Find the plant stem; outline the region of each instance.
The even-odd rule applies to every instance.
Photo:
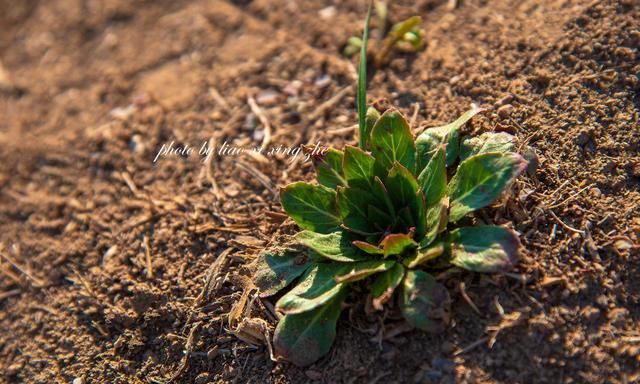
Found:
[[[360,58],[358,79],[357,102],[357,107],[359,119],[359,147],[365,150],[366,140],[365,134],[366,130],[366,87],[367,65],[367,54],[366,50],[369,32],[369,24],[371,13],[372,5],[370,1],[369,4],[367,14],[364,25],[364,28],[360,53]]]

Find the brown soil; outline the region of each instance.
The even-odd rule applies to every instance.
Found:
[[[446,283],[453,297],[453,324],[443,335],[429,335],[404,329],[394,310],[367,318],[357,297],[352,297],[339,323],[337,342],[329,355],[307,369],[270,361],[266,347],[249,345],[232,334],[242,314],[230,311],[242,297],[254,255],[266,246],[283,221],[274,191],[290,181],[312,177],[308,163],[288,163],[286,158],[217,157],[203,164],[198,155],[153,159],[164,142],[200,146],[206,140],[258,146],[265,126],[247,99],[253,97],[273,130],[272,144],[322,143],[340,146],[355,142],[354,121],[354,66],[340,55],[343,42],[361,29],[365,1],[244,1],[1,1],[0,5],[0,382],[51,383],[81,378],[90,383],[327,382],[631,383],[640,381],[640,257],[637,239],[640,235],[640,53],[640,5],[637,1],[535,0],[462,1],[453,9],[446,0],[394,1],[389,14],[396,21],[413,14],[423,15],[427,47],[417,55],[395,55],[389,66],[371,74],[370,98],[386,97],[410,117],[417,106],[416,131],[451,120],[473,102],[493,109],[469,123],[470,131],[505,130],[516,134],[523,152],[528,144],[539,157],[536,172],[520,179],[512,197],[481,214],[483,221],[512,224],[520,233],[526,257],[513,273],[505,276],[453,275]],[[248,316],[274,323],[265,303],[255,301]],[[336,2],[334,14],[324,9]]]

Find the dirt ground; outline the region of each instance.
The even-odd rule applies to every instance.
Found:
[[[470,132],[501,130],[516,134],[520,148],[538,167],[518,181],[512,196],[481,214],[483,221],[511,225],[521,234],[525,257],[515,271],[501,276],[458,274],[445,281],[452,295],[453,325],[440,336],[407,330],[394,309],[381,316],[366,316],[358,297],[351,297],[338,325],[338,338],[330,354],[306,369],[270,361],[267,347],[249,345],[233,335],[234,306],[242,297],[255,255],[269,244],[276,231],[289,229],[276,198],[278,186],[312,176],[310,164],[279,157],[215,156],[204,162],[197,153],[202,143],[258,146],[271,127],[271,145],[321,142],[339,147],[355,143],[355,63],[339,54],[347,38],[361,31],[366,1],[209,0],[189,1],[1,0],[0,9],[0,383],[185,383],[231,382],[418,383],[640,383],[640,171],[640,3],[636,1],[536,0],[392,1],[389,16],[394,22],[415,14],[423,16],[427,47],[417,55],[396,54],[388,66],[370,73],[370,99],[385,97],[414,121],[414,132],[452,120],[473,102],[490,109],[467,125]],[[161,146],[170,143],[195,147],[194,154],[153,159]],[[249,316],[275,323],[267,302],[255,301]]]

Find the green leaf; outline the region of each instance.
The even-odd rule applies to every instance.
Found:
[[[336,205],[336,192],[326,187],[302,182],[297,182],[288,185],[281,189],[281,203],[286,213],[303,229],[321,233],[328,233],[333,232],[339,229],[340,221]]]
[[[413,216],[413,221],[415,225],[414,232],[415,230],[414,236],[416,239],[420,239],[424,237],[428,229],[427,212],[425,197],[422,191],[418,190],[414,198],[409,204],[409,208]]]
[[[335,190],[337,186],[346,186],[347,183],[342,173],[343,156],[344,156],[343,152],[332,148],[330,148],[322,155],[313,156],[313,162],[317,175],[317,179],[319,184]]]
[[[400,285],[404,276],[405,269],[400,263],[395,263],[392,268],[378,275],[372,284],[371,289],[372,302],[373,306],[376,310],[382,310],[383,305],[390,300],[396,287]]]
[[[380,67],[385,61],[392,49],[398,42],[402,40],[405,34],[417,29],[419,30],[419,27],[421,23],[421,18],[418,16],[414,16],[394,25],[387,35],[383,43],[382,47],[375,56],[377,66]]]
[[[404,225],[404,227],[400,227],[400,229],[404,230],[405,229],[409,230],[410,229],[415,228],[415,225],[412,213],[409,207],[404,207],[398,211],[398,213],[397,217],[400,225]]]
[[[274,346],[276,354],[299,366],[307,366],[326,354],[330,349],[336,334],[336,324],[342,310],[341,306],[347,291],[345,286],[334,297],[322,306],[313,310],[299,314],[287,314],[279,321],[274,334]]]
[[[460,147],[460,157],[462,161],[469,157],[483,153],[496,152],[501,153],[505,153],[513,151],[515,144],[515,137],[509,133],[503,132],[487,132],[475,137],[465,137],[462,141]]]
[[[435,153],[427,165],[419,175],[418,181],[425,195],[427,208],[425,217],[426,225],[425,237],[420,242],[422,248],[428,246],[444,228],[446,221],[442,221],[443,217],[446,217],[448,206],[448,201],[446,197],[447,179],[445,160],[445,150],[442,145],[437,148]]]
[[[383,239],[380,244],[383,249],[385,258],[391,255],[399,255],[410,249],[418,247],[418,245],[412,238],[410,234],[390,234]]]
[[[319,263],[306,272],[297,285],[290,291],[280,298],[276,304],[276,309],[286,314],[291,314],[302,313],[318,307],[324,304],[337,295],[341,288],[341,284],[337,283],[334,277],[343,273],[347,264],[342,263],[330,264]]]
[[[370,138],[373,127],[379,118],[380,117],[380,113],[377,109],[371,106],[367,110],[365,121],[365,138],[366,136],[365,145],[367,145],[363,148],[370,148]]]
[[[367,72],[367,56],[366,52],[369,32],[369,23],[371,15],[371,3],[369,3],[366,19],[365,20],[360,52],[360,59],[358,76],[357,106],[359,118],[359,146],[362,148],[366,148],[366,142],[367,138],[366,131],[366,90],[367,86],[366,82]]]
[[[362,41],[360,37],[352,36],[347,41],[347,43],[344,49],[343,48],[343,53],[345,56],[350,58],[360,51],[361,47]]]
[[[370,235],[378,232],[372,225],[367,213],[369,203],[373,201],[373,197],[370,193],[358,188],[348,188],[338,187],[337,200],[338,207],[343,224],[348,230],[364,235]]]
[[[492,226],[461,227],[451,232],[447,238],[446,246],[451,258],[450,262],[459,267],[476,272],[503,272],[509,270],[518,262],[520,242],[516,233],[504,227]]]
[[[486,153],[470,157],[462,162],[448,186],[448,195],[451,200],[449,213],[451,222],[456,222],[468,213],[488,205],[495,201],[503,191],[507,189],[515,179],[526,167],[527,162],[519,155],[514,153]]]
[[[349,283],[361,280],[375,274],[388,270],[395,264],[395,260],[373,260],[369,261],[366,261],[348,264],[349,271],[342,270],[339,276],[335,276],[335,281],[339,283]]]
[[[389,109],[383,113],[374,126],[371,135],[371,149],[375,158],[385,170],[390,170],[396,160],[412,173],[415,173],[416,167],[416,150],[412,134],[408,123],[399,111],[393,109]]]
[[[405,44],[402,45],[403,49],[411,51],[416,52],[421,49],[424,45],[423,38],[421,32],[419,28],[412,31],[405,33],[401,42],[398,42],[398,44],[409,43],[410,50]]]
[[[312,258],[305,252],[296,251],[288,249],[274,249],[261,252],[257,259],[254,277],[254,284],[260,289],[260,297],[267,297],[275,294],[287,286],[294,280],[305,272],[311,265]]]
[[[447,177],[445,159],[446,154],[444,146],[440,145],[435,151],[435,153],[431,158],[427,166],[423,169],[418,178],[418,183],[425,195],[427,206],[430,207],[439,203],[442,198],[446,195],[447,181]]]
[[[448,197],[443,197],[440,202],[428,208],[427,209],[426,219],[427,225],[427,232],[420,242],[420,248],[425,248],[433,242],[439,233],[446,229],[446,225],[448,221]]]
[[[459,128],[469,121],[474,116],[483,110],[472,104],[472,108],[466,112],[455,121],[447,125],[428,129],[418,136],[416,140],[416,145],[418,161],[418,170],[422,169],[428,164],[436,149],[442,144],[446,144],[446,166],[449,167],[455,162],[459,152]]]
[[[370,204],[368,207],[368,216],[376,230],[384,232],[394,225],[394,219],[387,213],[381,210],[375,206]]]
[[[408,169],[398,162],[394,161],[387,177],[386,184],[387,188],[395,207],[400,208],[408,206],[416,199],[416,195],[419,189],[418,182]]]
[[[406,33],[408,33],[414,30],[419,27],[422,21],[421,16],[413,16],[401,22],[395,24],[391,29],[386,38],[393,40],[394,43],[402,39]]]
[[[374,170],[375,159],[371,155],[356,147],[346,145],[343,165],[345,177],[349,186],[367,190],[371,190],[373,186],[375,173]]]
[[[402,287],[403,289],[400,298],[400,309],[408,323],[422,330],[429,332],[442,332],[449,321],[450,301],[449,295],[447,290],[442,284],[438,283],[434,277],[424,271],[418,270],[408,270],[403,281]]]
[[[375,178],[374,176],[373,194],[377,201],[382,202],[388,213],[393,217],[395,217],[395,209],[392,201],[389,195],[389,193],[386,187],[380,178],[377,175]]]
[[[384,254],[384,250],[381,248],[377,246],[364,241],[353,241],[353,245],[360,249],[361,250],[369,254],[376,255],[380,255]]]
[[[415,254],[410,257],[403,260],[403,264],[408,268],[413,269],[420,265],[421,265],[440,256],[444,253],[444,247],[441,243],[436,245],[428,248],[418,248]]]
[[[295,235],[296,240],[315,251],[322,256],[335,261],[342,262],[351,262],[365,259],[352,244],[348,234],[343,231],[338,231],[328,234],[322,234],[310,231],[302,231]]]

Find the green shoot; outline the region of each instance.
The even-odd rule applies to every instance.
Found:
[[[360,51],[360,61],[358,75],[357,106],[359,121],[359,146],[364,149],[366,144],[366,137],[365,133],[366,127],[366,90],[367,86],[366,82],[367,72],[367,54],[366,50],[369,32],[369,25],[372,7],[370,2],[369,4],[366,18],[365,20],[363,34]]]

